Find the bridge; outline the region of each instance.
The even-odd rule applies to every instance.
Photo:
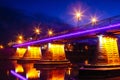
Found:
[[[118,43],[120,31],[120,16],[115,16],[98,22],[94,25],[91,24],[93,23],[90,23],[86,25],[80,26],[80,28],[75,29],[63,34],[59,34],[49,37],[32,41],[27,42],[20,44],[19,44],[12,46],[17,48],[15,56],[23,60],[39,60],[39,63],[42,64],[52,62],[56,64],[62,64],[69,63],[69,61],[66,57],[66,53],[75,53],[75,50],[78,50],[78,52],[79,53],[84,57],[80,57],[83,58],[81,63],[88,65],[86,64],[108,65],[119,65],[120,62],[119,57],[120,57],[119,54]],[[90,44],[90,46],[86,44],[85,45],[81,44],[83,45],[80,44],[85,41],[86,39],[88,42],[89,43],[94,44],[93,39],[95,42],[95,48],[94,52],[91,52],[92,51],[91,48],[92,47]],[[89,52],[89,50],[91,50],[90,56],[87,56]],[[78,48],[77,47],[82,47],[82,50],[79,50],[81,48]],[[80,53],[84,52],[85,54],[85,55]],[[92,53],[94,53],[94,57],[91,55],[93,55]],[[92,61],[91,59],[92,57]]]

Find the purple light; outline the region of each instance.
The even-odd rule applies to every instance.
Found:
[[[10,72],[15,76],[18,78],[20,78],[20,80],[29,80],[25,78],[24,77],[17,73],[12,70]]]
[[[86,34],[92,32],[103,30],[112,28],[119,27],[120,25],[120,23],[116,24],[110,25],[109,26],[105,26],[100,28],[92,29],[84,31],[76,32],[62,35],[54,37],[43,39],[35,41],[25,43],[17,45],[12,46],[14,47],[17,47],[30,45],[38,43],[40,43],[53,40],[60,39],[68,37],[73,37],[74,36]]]

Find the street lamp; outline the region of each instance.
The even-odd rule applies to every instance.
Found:
[[[24,42],[22,40],[18,40],[17,43],[20,44]]]
[[[96,17],[92,17],[91,20],[92,25],[94,26],[98,20],[97,19]]]
[[[75,19],[77,19],[77,27],[79,27],[79,22],[80,22],[83,15],[83,11],[82,13],[79,9],[79,11],[76,11],[75,14]]]
[[[81,20],[82,14],[81,12],[76,12],[76,14],[75,15],[78,21]]]
[[[41,33],[41,29],[39,27],[35,27],[34,29],[34,33],[38,35]]]
[[[51,36],[53,35],[53,30],[51,29],[48,30],[48,35]]]
[[[24,38],[22,37],[24,36],[20,35],[19,34],[18,39],[22,40]]]
[[[22,34],[19,34],[17,38],[17,43],[19,44],[23,43],[24,39]]]
[[[35,27],[33,31],[34,31],[35,37],[33,38],[38,39],[39,36],[41,32],[41,29],[39,27]]]

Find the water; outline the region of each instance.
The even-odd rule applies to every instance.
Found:
[[[91,74],[83,75],[84,76],[83,78],[80,74],[79,67],[75,67],[69,68],[71,67],[65,68],[53,68],[49,66],[49,67],[40,68],[38,69],[34,68],[34,67],[33,63],[24,63],[20,64],[16,62],[18,61],[14,60],[8,60],[4,59],[0,60],[0,80],[21,80],[12,74],[11,73],[10,71],[13,70],[15,72],[16,72],[25,78],[32,78],[27,80],[120,80],[120,76],[114,76],[104,77],[92,76],[88,76]],[[34,78],[36,79],[33,79]]]

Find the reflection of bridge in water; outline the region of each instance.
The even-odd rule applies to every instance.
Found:
[[[17,51],[15,56],[18,57],[19,60],[28,61],[30,60],[35,61],[35,66],[41,67],[45,67],[47,64],[58,65],[61,67],[67,65],[65,64],[69,64],[69,60],[70,60],[72,62],[79,61],[80,66],[95,67],[96,64],[98,66],[109,67],[112,65],[113,68],[113,65],[118,67],[119,63],[120,65],[119,54],[118,43],[120,31],[120,16],[116,16],[116,17],[109,18],[96,23],[94,26],[90,24],[83,26],[81,26],[81,28],[74,30],[70,32],[64,33],[66,34],[61,34],[53,36],[46,38],[28,42],[22,43],[24,44],[14,45],[14,47],[17,47]],[[80,58],[76,59],[77,55]],[[65,54],[68,54],[66,58],[66,56]],[[70,59],[68,60],[67,58],[69,58]]]

